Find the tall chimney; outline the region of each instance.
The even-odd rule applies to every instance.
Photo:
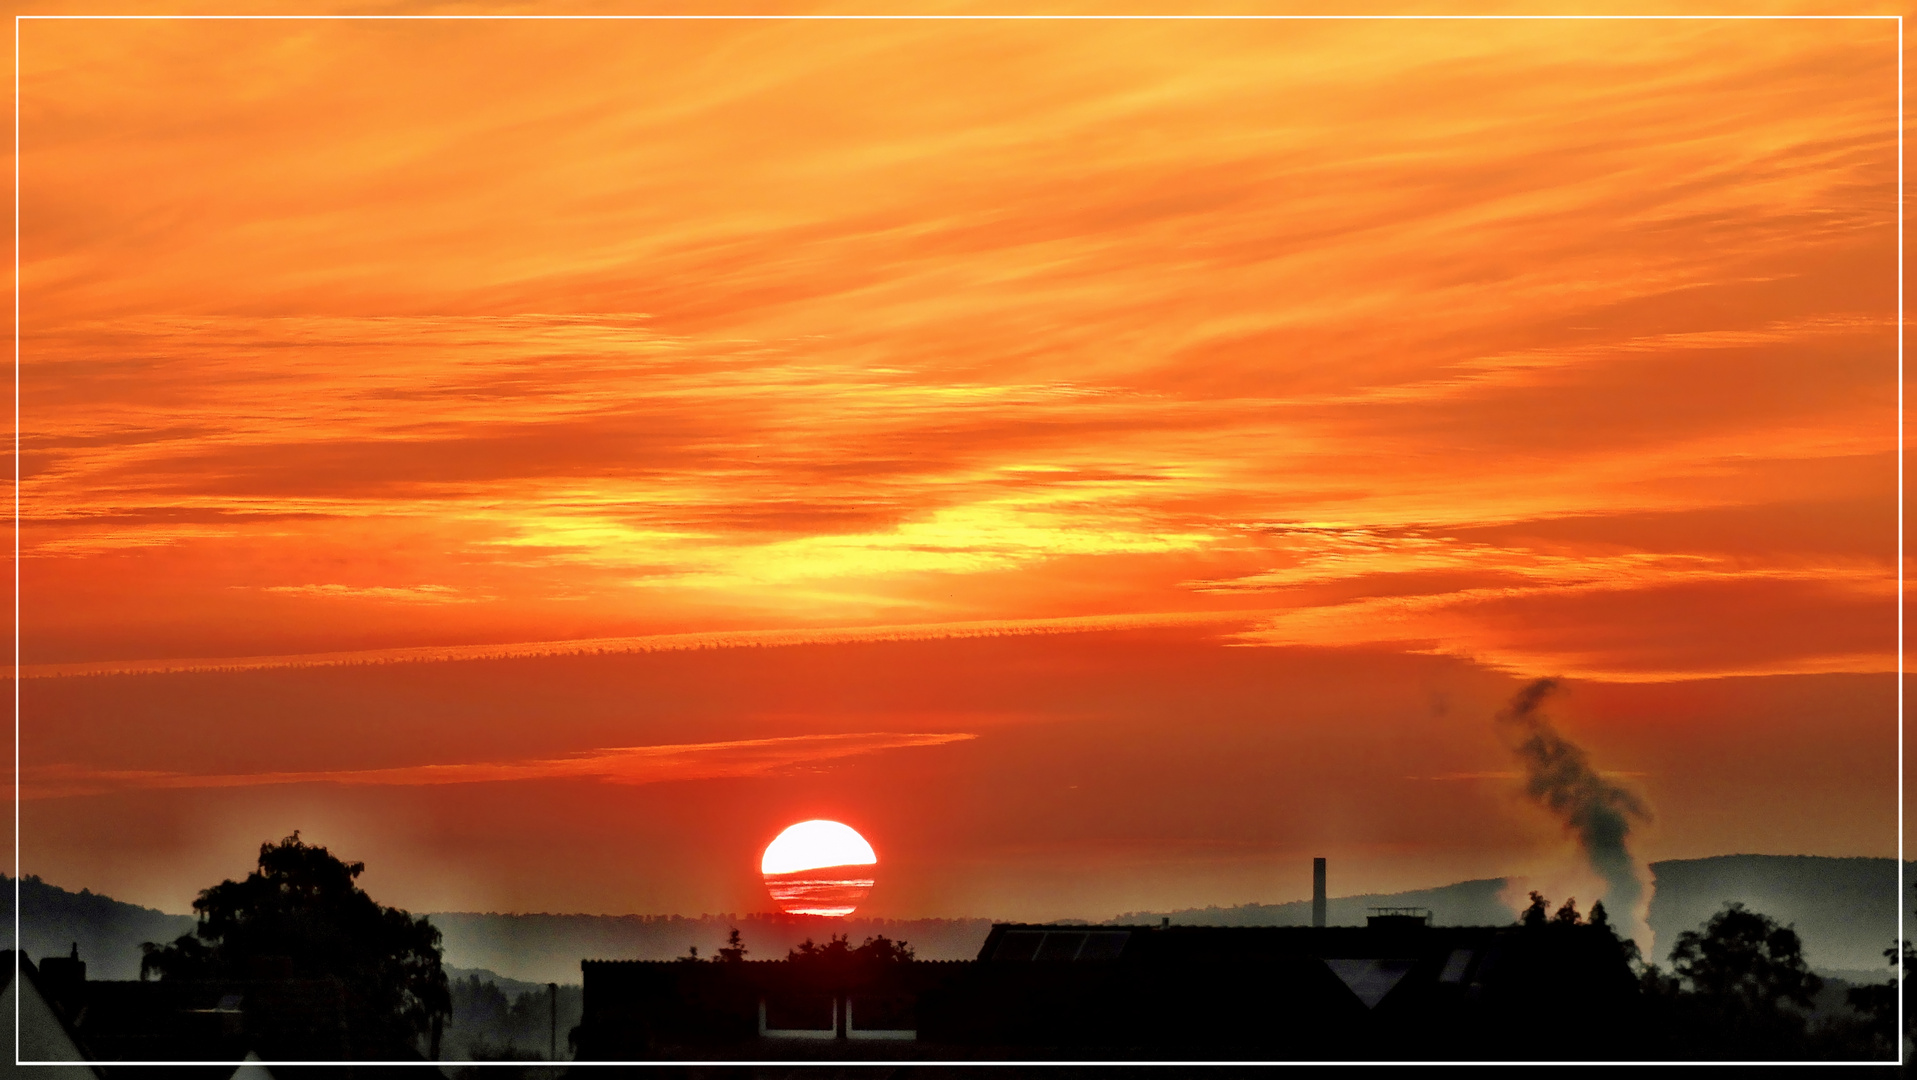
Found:
[[[1313,859],[1313,881],[1312,926],[1317,927],[1326,927],[1327,904],[1326,881],[1326,858],[1318,857]]]

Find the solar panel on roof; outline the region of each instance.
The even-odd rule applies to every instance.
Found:
[[[1118,959],[1130,937],[1129,931],[1096,931],[1089,933],[1077,956],[1079,961],[1088,961]]]
[[[1042,961],[1067,961],[1075,959],[1087,936],[1086,932],[1047,932],[1035,958]]]
[[[993,957],[994,960],[1013,961],[1030,961],[1038,950],[1045,935],[1041,932],[1023,931],[1015,931],[1004,934]]]

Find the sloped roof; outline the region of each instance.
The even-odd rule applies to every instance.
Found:
[[[19,1023],[17,1035],[21,1062],[84,1062],[88,1060],[66,1018],[40,989],[38,970],[24,954],[9,950],[0,953],[0,964],[4,964],[4,989],[0,989],[0,1034],[8,1048],[16,1044],[15,1017]],[[20,977],[15,978],[16,965]]]

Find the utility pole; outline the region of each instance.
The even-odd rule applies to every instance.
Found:
[[[549,1061],[557,1061],[558,983],[549,983],[550,1005],[550,1017]]]

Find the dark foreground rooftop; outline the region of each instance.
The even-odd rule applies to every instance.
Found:
[[[1232,1060],[1601,1059],[1633,1056],[1637,992],[1624,947],[1608,929],[1590,926],[1432,927],[1414,915],[1390,914],[1359,928],[995,925],[974,962],[825,963],[809,961],[709,963],[585,961],[585,1017],[577,1036],[580,1059],[1109,1060],[1195,1059]]]

